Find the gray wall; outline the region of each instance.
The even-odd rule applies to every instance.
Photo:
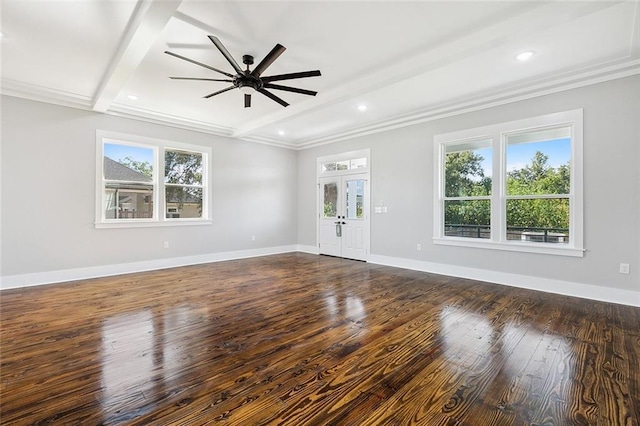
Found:
[[[635,76],[430,122],[301,151],[298,158],[298,241],[300,245],[316,246],[316,190],[316,157],[371,147],[371,205],[378,205],[382,199],[389,210],[389,214],[371,214],[371,254],[497,271],[636,291],[640,290],[640,178],[639,174],[640,116],[640,77]],[[584,108],[584,204],[585,256],[581,258],[433,245],[433,137],[437,134],[579,108]],[[631,274],[623,275],[618,272],[620,262],[631,264]],[[422,243],[422,251],[415,250],[417,242]]]
[[[9,97],[2,97],[1,219],[2,233],[2,275],[16,275],[178,257],[299,244],[316,247],[316,157],[365,148],[371,148],[372,206],[384,200],[390,213],[371,215],[371,253],[398,258],[497,271],[637,291],[640,286],[640,173],[640,77],[636,76],[551,95],[297,152],[127,119]],[[585,258],[578,258],[432,245],[433,177],[433,135],[576,108],[584,108],[585,200]],[[95,129],[115,131],[209,146],[213,148],[213,225],[138,229],[94,229]],[[619,262],[631,264],[631,275],[618,274]],[[171,243],[170,249],[162,249],[163,240]],[[418,241],[424,250],[415,251]],[[254,233],[258,241],[249,241]]]
[[[2,275],[14,275],[135,262],[296,244],[297,199],[296,170],[297,155],[295,151],[240,141],[148,123],[4,96],[2,100],[2,215]],[[213,209],[213,225],[124,229],[94,229],[95,155],[95,129],[134,134],[212,147]],[[170,241],[170,249],[163,249],[163,241]],[[251,243],[251,235],[256,235],[256,241]]]

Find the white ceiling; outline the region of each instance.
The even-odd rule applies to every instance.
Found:
[[[135,118],[237,138],[293,148],[302,148],[587,84],[640,73],[640,9],[638,1],[491,1],[231,1],[157,0],[2,0],[2,93],[69,106]],[[275,90],[271,91],[291,104],[286,108],[260,94],[254,94],[252,108],[244,109],[241,91],[235,89],[206,100],[202,97],[230,85],[218,82],[169,80],[169,76],[227,78],[220,74],[165,54],[165,49],[234,74],[229,64],[206,36],[216,35],[241,65],[244,53],[254,55],[257,64],[278,42],[288,48],[262,76],[319,69],[323,76],[280,82],[284,84],[320,92],[314,97]],[[536,53],[528,62],[518,62],[514,56],[527,49]],[[356,108],[362,103],[369,107],[363,113]]]

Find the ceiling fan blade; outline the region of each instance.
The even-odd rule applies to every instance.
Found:
[[[234,77],[234,75],[210,66],[191,59],[185,57],[168,51],[165,51],[164,53],[192,63],[211,70],[225,75],[232,78]]]
[[[207,81],[226,82],[233,82],[233,80],[229,79],[218,79],[200,78],[180,77],[169,77],[170,79],[183,80],[188,80]]]
[[[312,77],[321,76],[320,70],[315,70],[313,71],[309,71],[293,73],[285,74],[271,76],[261,77],[262,81],[266,83],[273,81],[278,81],[292,79]]]
[[[208,95],[204,96],[204,98],[209,98],[214,96],[225,92],[236,88],[235,86],[232,86],[228,87],[219,91],[212,93]]]
[[[264,89],[259,89],[258,92],[263,94],[264,95],[277,102],[286,108],[289,104],[288,103],[277,96]]]
[[[263,87],[271,89],[281,90],[308,95],[314,96],[319,92],[309,90],[292,87],[279,85],[275,84],[267,83],[263,85]]]
[[[244,107],[247,108],[251,107],[251,94],[246,93],[245,95],[244,93]]]
[[[277,43],[276,45],[263,59],[255,68],[250,74],[255,77],[259,77],[286,49],[285,47]]]
[[[209,35],[208,37],[218,49],[231,65],[238,74],[244,75],[244,72],[229,52],[216,36]]]

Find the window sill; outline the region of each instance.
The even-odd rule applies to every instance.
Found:
[[[584,249],[572,247],[562,246],[558,244],[540,243],[512,242],[507,243],[503,242],[496,242],[488,240],[480,241],[463,238],[448,237],[444,238],[440,237],[433,237],[433,244],[486,249],[519,252],[523,252],[552,255],[576,257],[584,257]]]
[[[175,220],[156,221],[138,220],[103,222],[95,222],[95,229],[125,228],[137,228],[160,227],[191,226],[211,225],[213,220],[191,219],[173,219]]]

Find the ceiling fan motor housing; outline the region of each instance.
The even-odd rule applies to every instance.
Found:
[[[263,84],[261,80],[253,76],[248,72],[243,75],[239,74],[234,77],[233,81],[233,85],[238,88],[242,89],[243,88],[251,88],[257,91],[263,88]]]

